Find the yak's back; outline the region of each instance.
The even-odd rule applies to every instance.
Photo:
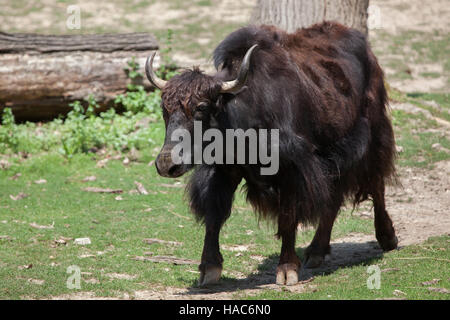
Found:
[[[354,29],[349,28],[334,22],[324,22],[304,29],[298,29],[296,33],[289,34],[284,31],[273,26],[264,25],[260,26],[249,26],[238,29],[230,34],[218,45],[213,54],[215,67],[218,69],[221,65],[225,67],[233,60],[241,60],[249,48],[256,44],[263,50],[273,50],[276,45],[289,52],[309,56],[317,54],[321,56],[336,59],[350,58],[349,54],[363,62],[367,61],[366,52],[367,44],[365,36],[360,32]]]
[[[333,22],[326,22],[304,29],[299,29],[296,33],[289,34],[273,26],[251,26],[242,28],[232,33],[220,43],[214,52],[214,61],[216,68],[222,67],[236,74],[244,55],[251,46],[258,43],[258,49],[265,53],[254,55],[252,65],[256,68],[265,68],[267,74],[275,75],[280,74],[289,74],[289,83],[291,87],[295,85],[295,92],[289,91],[297,97],[297,104],[291,112],[301,115],[308,114],[312,117],[309,122],[315,135],[315,140],[327,143],[345,136],[353,127],[360,116],[364,114],[365,91],[371,78],[371,71],[368,55],[368,46],[365,36],[358,31]],[[256,86],[264,86],[271,85],[256,80]],[[274,105],[273,108],[283,107]]]
[[[275,46],[280,46],[282,39],[288,34],[283,31],[273,26],[264,26],[250,26],[241,28],[228,35],[216,48],[213,54],[214,64],[217,70],[222,64],[222,67],[226,67],[233,61],[241,61],[248,49],[250,49],[253,45],[258,44],[258,50],[273,50]]]

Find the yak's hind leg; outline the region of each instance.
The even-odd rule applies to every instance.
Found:
[[[330,253],[330,241],[332,229],[335,220],[343,201],[343,197],[341,196],[334,199],[332,207],[331,205],[326,213],[321,216],[318,228],[313,239],[311,243],[308,247],[305,252],[305,258],[304,260],[305,268],[316,268],[320,266],[323,262],[326,255]]]
[[[369,175],[367,184],[363,189],[367,190],[372,196],[374,205],[376,237],[383,250],[388,251],[396,248],[398,241],[390,218],[385,208],[385,182],[395,177],[395,140],[392,125],[387,113],[386,108],[388,98],[383,79],[383,73],[375,57],[368,46],[367,48],[368,60],[371,72],[370,82],[366,92],[367,97],[368,113],[371,120],[371,150],[369,156]],[[362,199],[367,198],[363,195]]]
[[[383,180],[379,183],[375,184],[372,193],[374,208],[375,218],[375,222],[376,238],[379,244],[384,251],[389,251],[397,248],[398,240],[395,234],[392,222],[386,210],[385,205],[385,186]]]
[[[219,236],[222,225],[230,215],[234,193],[241,179],[238,175],[234,175],[233,170],[229,169],[227,171],[211,166],[202,166],[197,168],[191,178],[189,185],[190,205],[197,218],[205,224],[205,235],[203,251],[199,268],[200,274],[199,285],[202,286],[217,283],[221,277],[223,258],[220,252],[219,243]]]

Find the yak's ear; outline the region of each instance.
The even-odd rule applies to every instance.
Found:
[[[231,76],[229,71],[228,68],[221,68],[223,69],[219,69],[215,75],[213,77],[218,80],[222,82],[224,82],[230,80]]]

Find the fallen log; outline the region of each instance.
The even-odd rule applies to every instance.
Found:
[[[0,32],[0,113],[6,107],[11,108],[17,120],[45,120],[54,118],[61,114],[66,114],[70,109],[69,104],[77,100],[83,100],[92,95],[100,106],[99,112],[111,107],[116,96],[126,91],[127,86],[131,81],[126,73],[127,63],[134,57],[139,66],[139,73],[144,74],[144,65],[146,57],[154,50],[158,49],[157,41],[153,35],[145,33],[90,35],[64,35],[60,36],[29,34],[11,34]],[[142,85],[151,90],[150,84],[142,78],[134,78],[133,83]]]

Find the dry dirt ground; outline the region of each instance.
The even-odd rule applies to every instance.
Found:
[[[418,91],[423,92],[448,92],[450,86],[447,62],[434,59],[426,55],[427,48],[413,49],[413,43],[436,43],[443,40],[447,40],[447,45],[442,49],[447,51],[447,60],[449,59],[448,52],[448,43],[450,27],[450,1],[446,0],[423,1],[417,0],[371,0],[370,4],[379,10],[379,20],[368,18],[379,25],[369,31],[369,37],[391,85],[401,91],[410,92]],[[402,77],[394,76],[402,71],[407,71]],[[402,46],[405,40],[408,46]],[[373,9],[373,13],[378,12]]]
[[[436,163],[434,169],[400,168],[399,175],[403,188],[390,187],[387,192],[387,205],[397,231],[400,247],[424,241],[429,237],[450,233],[450,161]],[[400,0],[371,0],[371,4],[379,7],[381,11],[381,29],[370,30],[370,39],[382,47],[381,36],[397,36],[406,31],[419,31],[431,34],[436,30],[447,32],[450,28],[450,4],[448,0],[435,0],[426,2],[417,0],[404,1]],[[243,295],[252,295],[266,288],[282,290],[274,284],[274,273],[270,272],[252,277],[238,280],[238,284],[224,284],[218,289],[172,288],[155,287],[144,291],[138,291],[130,296],[126,295],[118,298],[151,299],[230,299],[237,290]],[[319,271],[333,270],[341,266],[347,266],[382,254],[376,242],[374,235],[352,234],[344,238],[332,240],[332,254],[328,256],[323,267]],[[378,52],[379,60],[385,69],[391,86],[408,91],[440,91],[448,92],[448,79],[444,74],[431,80],[420,76],[420,70],[425,70],[441,72],[443,67],[440,63],[433,64],[418,62],[412,64],[412,79],[400,79],[390,78],[391,73],[396,71],[383,64],[388,62],[392,55],[387,48]],[[196,7],[195,15],[219,19],[227,19],[244,24],[250,16],[252,6],[256,0],[230,0],[218,1],[214,0],[217,10],[211,10],[211,7]],[[193,13],[174,9],[168,10],[168,4],[160,1],[134,14],[133,19],[144,19],[148,21],[149,29],[156,25],[160,26]],[[103,25],[110,23],[118,23],[110,17],[120,19],[121,13],[113,5],[106,2],[95,2],[81,0],[80,4],[96,11],[106,19],[99,19],[98,15],[92,16],[90,23],[99,23]],[[97,299],[91,292],[53,297],[57,299]],[[182,60],[185,66],[199,61],[180,52],[175,52],[175,60]],[[30,13],[37,23],[45,24],[49,20],[42,16],[46,11]],[[354,213],[373,220],[373,214],[371,208],[363,208]],[[306,282],[287,289],[300,292],[310,285]],[[450,128],[446,123],[442,123],[442,131],[447,135]],[[8,21],[13,24],[15,19],[21,19],[13,16]],[[309,275],[305,272],[302,276],[307,279]],[[209,39],[199,39],[205,42]]]

